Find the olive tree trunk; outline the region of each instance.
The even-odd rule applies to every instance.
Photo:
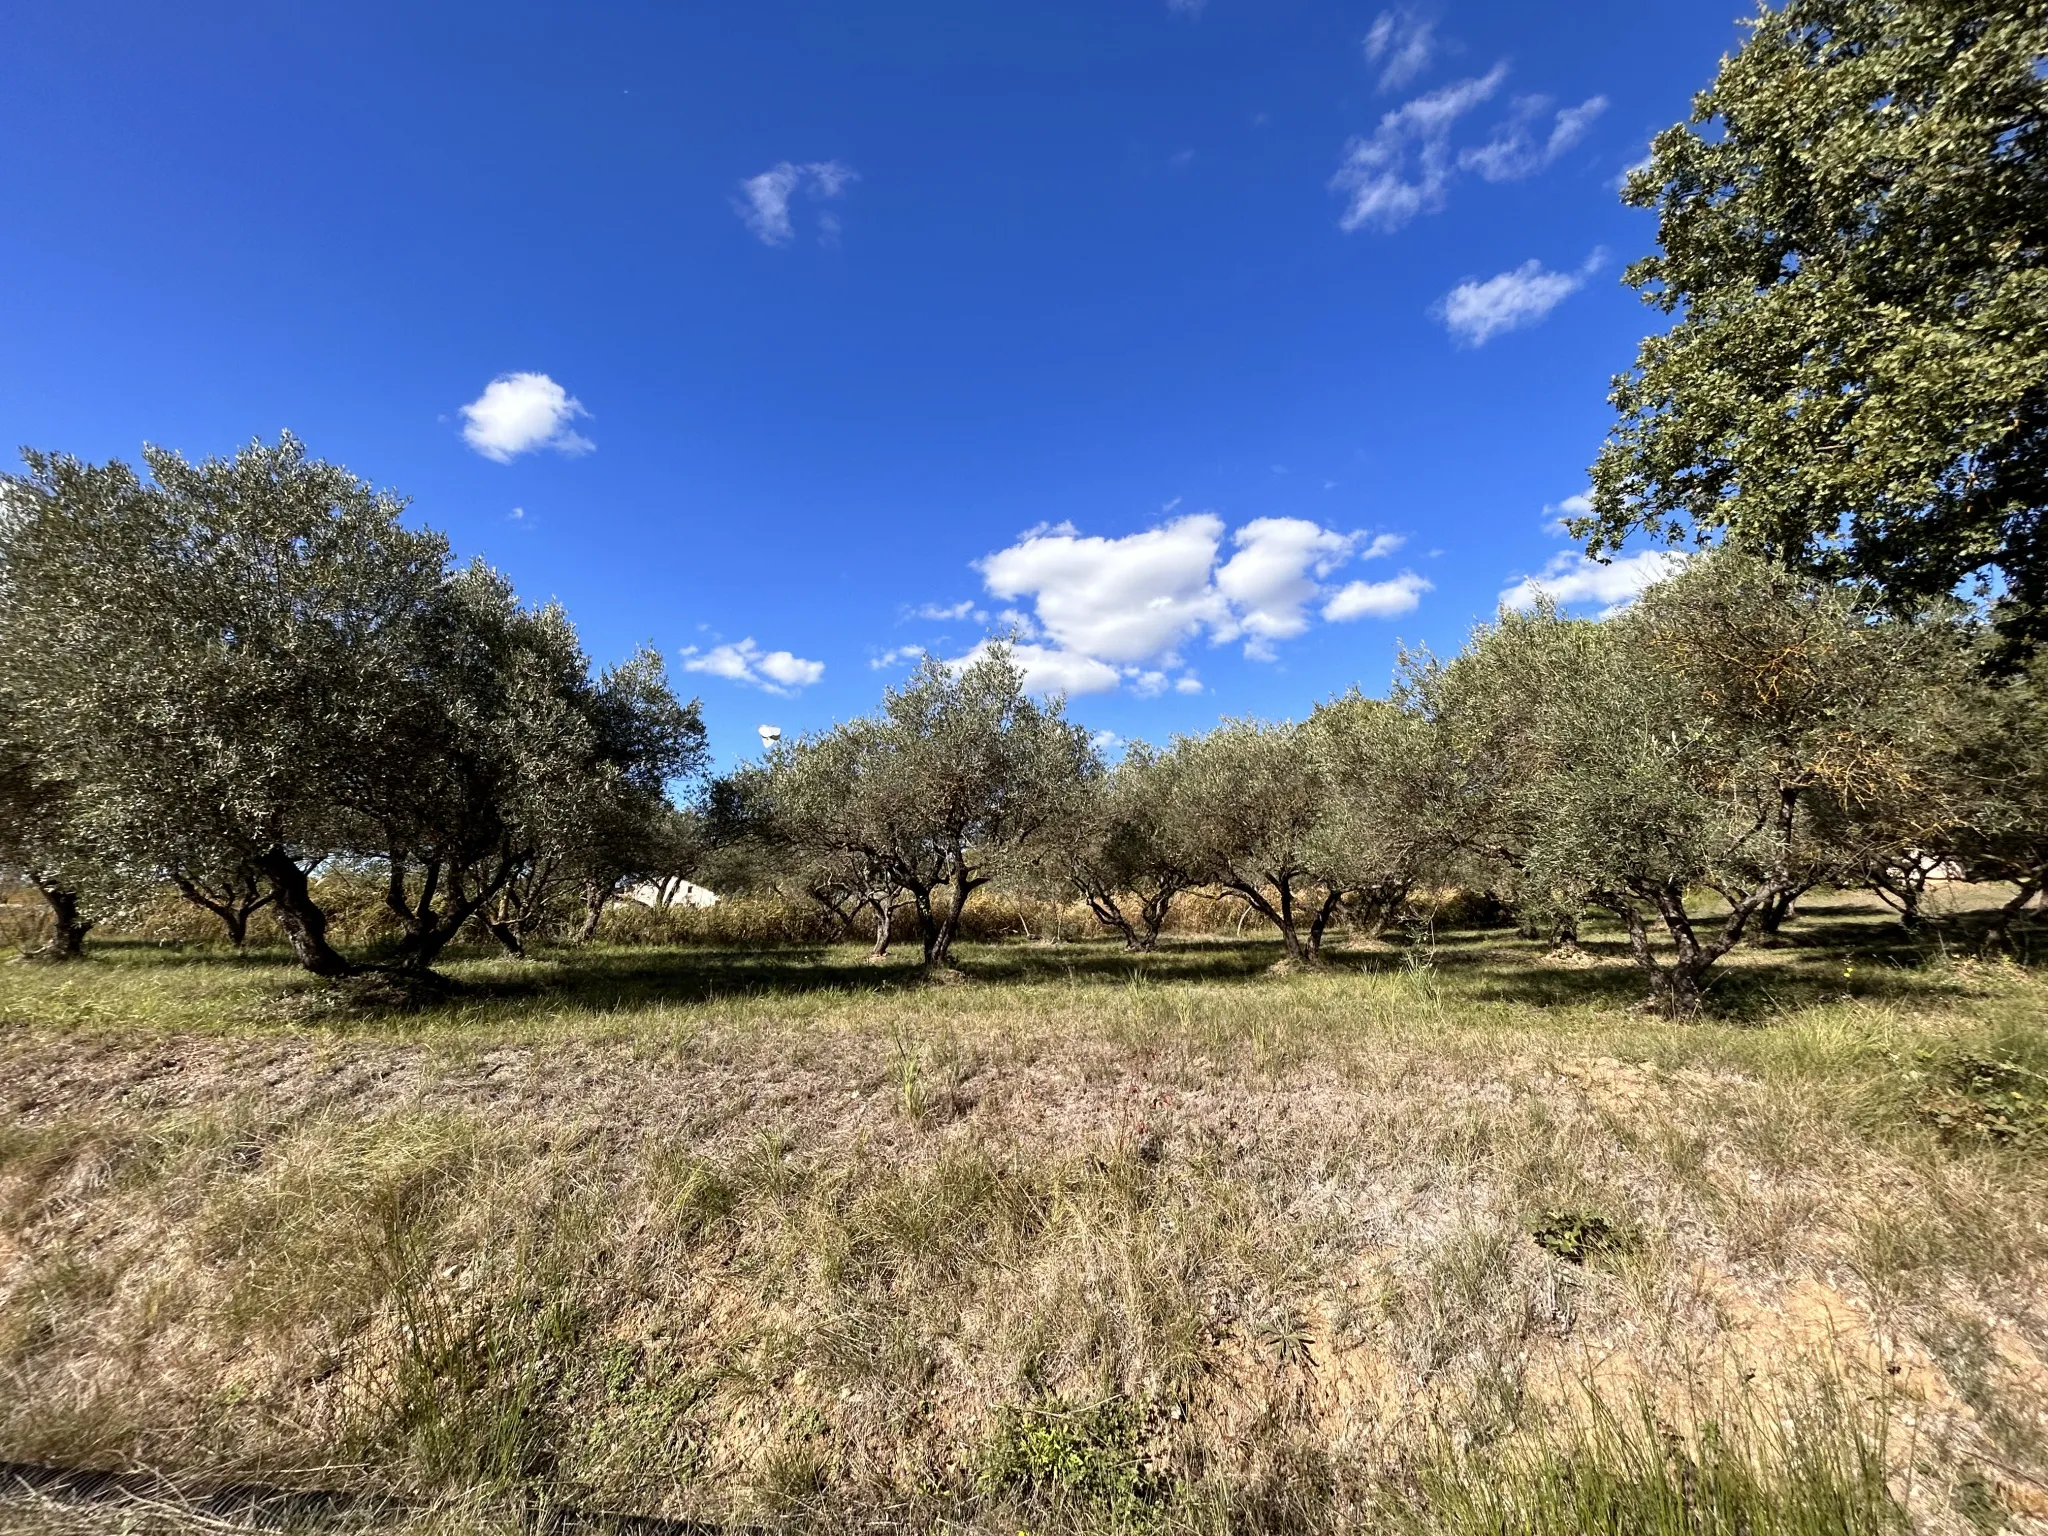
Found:
[[[254,868],[268,886],[278,922],[303,969],[322,977],[340,977],[352,974],[355,967],[327,943],[327,916],[311,894],[309,876],[281,845],[275,845],[254,861]]]
[[[50,942],[39,953],[40,957],[60,961],[78,960],[83,957],[85,940],[93,925],[92,921],[81,916],[79,896],[63,886],[38,882],[36,886],[50,910],[53,924]]]

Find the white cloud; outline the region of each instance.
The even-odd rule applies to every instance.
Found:
[[[1306,631],[1319,604],[1339,598],[1326,584],[1338,568],[1354,558],[1383,558],[1401,545],[1399,536],[1336,532],[1304,519],[1268,518],[1250,522],[1231,535],[1226,560],[1224,521],[1213,513],[1201,512],[1119,539],[1083,535],[1069,523],[1040,527],[977,564],[991,593],[999,599],[1029,599],[1032,613],[1007,608],[1001,616],[1043,676],[1059,675],[1068,692],[1082,693],[1123,685],[1140,696],[1203,690],[1193,673],[1169,676],[1181,668],[1178,649],[1198,639],[1217,644],[1242,639],[1248,658],[1273,660],[1276,644]],[[1401,612],[1416,606],[1417,577],[1378,585],[1408,591]],[[1356,597],[1347,600],[1342,618],[1369,612]]]
[[[1565,273],[1549,271],[1534,259],[1513,270],[1482,281],[1468,280],[1452,290],[1435,310],[1457,341],[1470,347],[1482,346],[1495,335],[1539,322],[1568,297],[1580,289],[1605,256],[1598,251],[1580,271]]]
[[[935,621],[955,621],[964,619],[976,613],[976,603],[970,599],[952,605],[924,604],[913,611],[913,616],[920,619]],[[979,617],[986,618],[985,612]]]
[[[1098,660],[1068,650],[1027,643],[1011,642],[1009,646],[1011,657],[1023,671],[1025,690],[1042,695],[1060,693],[1075,696],[1114,690],[1123,679],[1118,669]],[[986,642],[949,664],[957,669],[968,666],[985,654],[992,642]]]
[[[838,199],[859,174],[838,160],[802,164],[786,161],[740,183],[743,196],[734,206],[748,227],[765,245],[786,245],[795,235],[791,208],[792,199],[801,191],[808,191],[815,199]],[[829,213],[820,215],[820,231],[828,241],[836,236],[839,228],[837,217]]]
[[[1605,111],[1608,103],[1604,96],[1595,96],[1577,106],[1556,111],[1548,132],[1538,137],[1534,125],[1551,104],[1547,98],[1535,96],[1518,99],[1508,121],[1499,127],[1487,143],[1460,152],[1458,167],[1474,171],[1487,181],[1496,182],[1519,179],[1543,170],[1581,140],[1593,122]]]
[[[464,440],[475,452],[502,464],[522,454],[547,448],[570,456],[590,452],[596,445],[572,429],[571,422],[590,413],[545,373],[519,372],[501,375],[491,381],[478,399],[461,407]]]
[[[1435,47],[1433,22],[1407,10],[1382,12],[1375,20],[1365,40],[1365,51],[1368,62],[1382,65],[1378,86],[1382,91],[1397,89],[1421,73],[1432,59]]]
[[[1245,652],[1256,659],[1273,659],[1272,641],[1294,638],[1308,627],[1307,605],[1320,593],[1319,580],[1327,577],[1352,554],[1358,536],[1337,534],[1304,519],[1257,519],[1239,530],[1232,540],[1238,552],[1216,574],[1216,587],[1235,609],[1241,629],[1250,637]]]
[[[1110,662],[1136,662],[1160,655],[1210,625],[1228,622],[1228,608],[1209,580],[1223,533],[1222,520],[1210,512],[1177,519],[1160,527],[1120,539],[1081,536],[1069,523],[1031,531],[1020,542],[977,563],[991,594],[1004,599],[1033,598],[1038,625],[1061,647]]]
[[[1503,62],[1481,77],[1459,81],[1417,98],[1384,115],[1370,138],[1356,137],[1346,146],[1345,159],[1329,185],[1350,197],[1339,227],[1348,232],[1370,225],[1396,229],[1419,213],[1439,209],[1456,162],[1449,143],[1456,121],[1491,98],[1506,78],[1508,68]]]
[[[1353,581],[1332,596],[1321,612],[1326,622],[1348,622],[1364,618],[1388,619],[1413,611],[1418,605],[1422,594],[1433,589],[1433,584],[1412,572],[1403,572],[1396,577],[1380,582]]]
[[[876,670],[883,670],[898,666],[918,659],[925,654],[924,648],[916,646],[903,646],[887,650],[870,660],[870,668]]]
[[[704,652],[694,645],[681,651],[685,671],[716,675],[728,680],[786,696],[819,681],[826,671],[823,663],[797,657],[787,650],[763,651],[751,637],[734,644],[720,644]]]
[[[1605,112],[1610,102],[1604,95],[1595,95],[1576,107],[1563,109],[1556,114],[1552,131],[1545,147],[1545,163],[1552,162],[1580,142],[1594,121]]]
[[[1502,606],[1523,612],[1535,606],[1545,596],[1561,606],[1601,604],[1603,617],[1625,608],[1647,587],[1675,573],[1687,558],[1683,553],[1666,550],[1651,550],[1601,563],[1571,551],[1560,552],[1549,561],[1539,575],[1523,578],[1499,594]]]
[[[1375,536],[1364,548],[1357,551],[1357,557],[1361,560],[1369,560],[1386,557],[1394,553],[1406,543],[1406,538],[1402,535],[1388,533]]]

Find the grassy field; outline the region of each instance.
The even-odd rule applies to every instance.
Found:
[[[1565,959],[1497,932],[1340,949],[1324,971],[1277,974],[1270,943],[1185,940],[1143,959],[1097,943],[971,946],[961,984],[934,986],[845,950],[590,949],[525,964],[457,957],[450,996],[425,1008],[302,980],[273,956],[107,944],[84,966],[0,966],[0,1461],[150,1472],[187,1491],[244,1482],[346,1494],[303,1518],[388,1531],[520,1530],[578,1510],[738,1528],[1029,1531],[1854,1532],[2048,1530],[2048,985],[2024,970],[1909,943],[1867,902],[1821,899],[1773,946],[1733,956],[1702,1023],[1653,1018],[1612,934]],[[91,1507],[0,1495],[0,1530],[235,1529],[238,1518],[155,1503]]]

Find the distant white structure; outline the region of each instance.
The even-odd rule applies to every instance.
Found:
[[[646,881],[624,888],[620,893],[620,898],[656,910],[664,910],[680,906],[703,909],[715,906],[720,899],[716,893],[686,880]]]

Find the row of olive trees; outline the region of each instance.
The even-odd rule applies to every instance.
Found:
[[[591,909],[690,836],[668,798],[669,781],[698,768],[705,750],[697,706],[677,702],[652,651],[595,677],[559,607],[524,608],[502,576],[479,564],[455,568],[445,538],[403,524],[404,503],[307,454],[290,436],[194,465],[165,450],[145,450],[147,470],[30,453],[25,475],[0,481],[0,860],[43,892],[55,922],[54,952],[76,955],[95,914],[166,882],[218,916],[238,944],[253,913],[268,906],[306,969],[334,977],[357,967],[333,946],[312,876],[320,868],[350,867],[377,877],[400,929],[397,968],[423,972],[467,922],[481,923],[514,953],[564,887],[582,891]]]
[[[1942,870],[2017,887],[1992,924],[1995,941],[2048,884],[2048,725],[2038,674],[1993,678],[1983,665],[1983,635],[1958,612],[1901,620],[1872,614],[1855,591],[1727,552],[1699,559],[1626,612],[1600,621],[1506,613],[1450,659],[1409,654],[1392,700],[1341,696],[1296,723],[1230,722],[1157,751],[1139,743],[1108,769],[1058,704],[1036,705],[1000,646],[963,670],[930,661],[874,715],[786,745],[718,787],[715,823],[779,882],[793,883],[849,922],[870,922],[882,955],[899,905],[914,908],[926,963],[945,967],[966,901],[991,880],[1065,891],[1135,949],[1152,948],[1177,897],[1232,898],[1273,925],[1291,962],[1315,963],[1334,919],[1382,925],[1422,882],[1478,884],[1565,940],[1589,909],[1618,919],[1660,1005],[1680,1014],[1698,1008],[1709,969],[1753,929],[1774,930],[1800,894],[1818,884],[1869,886],[1916,923],[1926,880]]]

